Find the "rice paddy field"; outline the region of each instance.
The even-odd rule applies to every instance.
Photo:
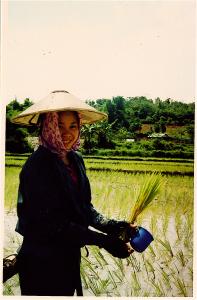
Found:
[[[110,218],[127,220],[134,203],[135,196],[151,172],[160,172],[163,177],[163,184],[157,197],[145,211],[137,218],[137,224],[143,226],[153,234],[154,240],[148,248],[142,253],[133,252],[129,258],[121,260],[113,257],[104,250],[94,246],[88,246],[89,257],[83,247],[82,252],[81,274],[84,292],[84,296],[137,297],[193,297],[193,249],[194,195],[194,180],[193,173],[194,164],[192,160],[169,160],[137,158],[114,158],[85,157],[85,163],[92,190],[92,201],[97,210]],[[9,222],[16,222],[15,210],[17,196],[18,178],[19,172],[27,157],[23,155],[19,156],[6,155],[5,198],[5,240],[4,256],[14,251],[22,241],[12,229]],[[21,295],[18,286],[18,279],[17,275],[4,284],[4,295]]]

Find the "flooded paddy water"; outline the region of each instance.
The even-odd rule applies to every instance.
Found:
[[[84,292],[84,296],[119,296],[152,297],[156,296],[171,297],[192,297],[193,293],[193,201],[194,197],[193,176],[168,176],[164,175],[164,183],[160,193],[147,210],[139,216],[137,223],[150,231],[154,235],[154,240],[148,248],[142,253],[134,252],[129,259],[121,260],[113,257],[104,250],[94,246],[88,246],[90,256],[86,257],[86,251],[82,247],[82,257],[81,272]],[[142,185],[148,174],[142,174],[123,173],[114,171],[95,171],[87,170],[87,174],[90,180],[92,191],[92,201],[97,210],[110,218],[123,219],[127,219],[132,206],[136,192]],[[7,170],[7,193],[9,192],[8,185],[13,184],[15,190],[10,192],[12,205],[9,203],[5,212],[4,256],[15,251],[21,243],[21,236],[14,232],[17,219],[15,207],[17,192],[17,182],[13,182],[11,178],[12,174],[19,174],[20,168],[17,171],[12,165],[12,169]],[[16,274],[12,279],[8,280],[4,286],[4,295],[20,295],[20,290],[18,286],[18,278]]]

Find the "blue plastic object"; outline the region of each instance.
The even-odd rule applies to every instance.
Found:
[[[144,228],[142,227],[138,227],[136,234],[130,238],[130,243],[133,249],[138,252],[143,252],[149,245],[154,239],[151,233]]]

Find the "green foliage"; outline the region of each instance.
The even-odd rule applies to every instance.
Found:
[[[81,135],[84,140],[83,147],[85,151],[85,153],[91,153],[91,152],[94,147],[101,148],[109,148],[113,149],[114,147],[114,143],[112,142],[112,138],[113,134],[111,129],[114,123],[110,124],[109,125],[107,121],[103,121],[103,122],[96,123],[91,125],[84,125],[81,130]]]
[[[159,123],[160,127],[160,132],[164,133],[165,131],[166,133],[166,121],[167,123],[166,119],[167,118],[165,118],[162,116],[161,115]]]
[[[20,104],[16,99],[10,102],[6,107],[6,150],[7,152],[18,153],[22,153],[32,151],[31,147],[28,142],[27,139],[29,132],[33,133],[32,129],[25,128],[11,122],[11,120],[14,116],[18,114],[33,104],[28,98],[24,100],[24,103]]]
[[[187,126],[186,129],[187,132],[189,136],[191,144],[192,143],[194,142],[194,137],[195,131],[194,124],[191,124]]]
[[[82,135],[83,143],[82,152],[87,153],[95,153],[103,149],[110,149],[121,155],[132,155],[148,156],[153,155],[159,157],[162,155],[165,157],[175,157],[177,152],[178,157],[192,157],[194,150],[189,148],[189,144],[194,144],[194,113],[195,107],[194,103],[187,104],[169,99],[163,101],[159,98],[152,100],[142,96],[125,98],[120,95],[111,99],[100,99],[87,101],[87,103],[99,110],[108,114],[108,121],[83,126],[82,131]],[[15,99],[8,104],[6,108],[6,150],[10,152],[17,152],[21,153],[30,151],[32,150],[27,141],[29,135],[37,136],[38,132],[37,128],[31,127],[23,128],[10,122],[11,118],[33,104],[27,97],[22,104]],[[136,142],[132,144],[125,144],[124,140],[134,138],[136,141],[147,137],[148,133],[141,133],[142,124],[152,124],[148,131],[161,133],[165,133],[167,125],[185,125],[172,136],[174,140],[167,144],[163,139],[148,143],[140,143]],[[180,143],[184,144],[181,147]]]
[[[20,103],[16,100],[18,99],[15,99],[9,103],[6,107],[6,116],[11,117],[12,117],[23,111],[33,104],[33,102],[31,102],[29,98],[26,98],[23,103]]]
[[[160,131],[160,127],[158,123],[155,123],[154,126],[154,131],[157,133],[161,132]]]
[[[141,128],[142,123],[141,123],[140,119],[136,118],[134,120],[133,119],[131,123],[130,121],[129,131],[132,133],[133,133],[140,130]]]
[[[120,136],[119,130],[115,138],[119,140],[114,141],[114,147],[109,149],[105,148],[106,149],[98,148],[95,141],[94,147],[90,148],[88,152],[84,149],[81,149],[82,153],[86,154],[87,153],[97,155],[115,156],[118,155],[135,157],[133,156],[146,157],[151,157],[178,158],[194,158],[194,148],[192,144],[187,144],[180,142],[176,142],[165,140],[159,138],[130,142],[125,141],[127,140],[121,141]]]
[[[109,124],[117,120],[117,122],[112,129],[117,129],[123,127],[134,130],[138,130],[134,124],[138,124],[139,125],[143,123],[155,124],[159,124],[160,132],[165,132],[165,128],[167,124],[178,125],[194,124],[194,120],[195,106],[193,102],[188,104],[177,101],[171,99],[167,99],[163,101],[159,98],[156,98],[155,101],[142,96],[140,97],[135,97],[123,98],[122,96],[118,96],[111,99],[101,99],[94,101],[92,100],[88,101],[89,104],[100,110],[107,112],[109,119],[108,117]]]
[[[156,157],[173,157],[192,158],[194,154],[194,147],[188,144],[194,145],[194,113],[195,107],[194,103],[187,104],[169,99],[162,101],[159,97],[154,100],[143,97],[133,97],[125,98],[118,96],[111,99],[101,99],[94,101],[89,101],[88,103],[96,108],[96,109],[105,111],[108,115],[108,122],[111,126],[110,131],[108,126],[105,127],[104,135],[107,135],[107,142],[105,141],[103,136],[99,141],[98,135],[92,136],[93,143],[87,147],[85,143],[84,149],[88,149],[88,153],[96,154],[97,153],[111,155],[151,156],[152,155]],[[143,123],[151,125],[149,129],[150,133],[165,133],[168,125],[178,126],[182,126],[181,128],[174,130],[173,134],[168,135],[169,142],[162,137],[145,142],[141,139],[146,139],[148,136],[148,132],[145,133],[141,132]],[[135,138],[135,143],[125,143],[124,140]],[[111,148],[113,151],[107,150]],[[106,150],[100,150],[102,148]]]
[[[81,130],[81,136],[84,140],[83,144],[83,148],[85,151],[85,153],[89,153],[91,152],[91,148],[92,150],[96,144],[95,136],[96,132],[96,129],[95,124],[91,124],[93,125],[84,125]]]
[[[98,149],[94,148],[89,151],[89,154],[103,156],[121,156],[138,157],[142,157],[169,158],[174,158],[193,159],[194,157],[194,151],[190,150],[191,151],[184,151],[174,150],[170,151],[160,150],[156,150],[132,149],[120,148],[122,149]],[[85,153],[87,152],[82,149],[82,153],[87,154]]]

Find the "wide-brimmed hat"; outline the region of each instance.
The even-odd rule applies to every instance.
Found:
[[[13,123],[24,125],[37,125],[38,123],[39,116],[44,113],[56,111],[75,111],[80,113],[81,124],[91,124],[95,122],[107,119],[107,114],[99,111],[87,104],[68,92],[63,90],[57,90],[59,91],[54,91],[44,98],[31,106],[17,116],[15,116],[12,120]]]

